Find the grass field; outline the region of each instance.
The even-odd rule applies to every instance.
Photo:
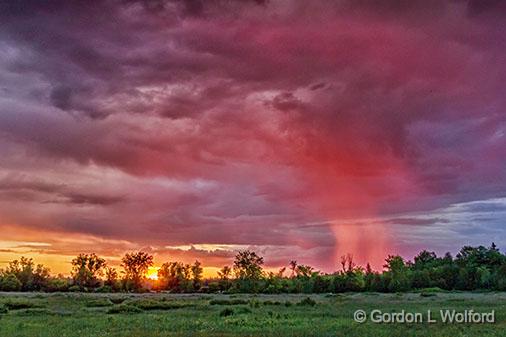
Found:
[[[318,295],[213,295],[191,294],[184,295],[168,294],[84,294],[0,293],[0,337],[59,336],[99,337],[110,336],[266,336],[372,336],[376,337],[435,336],[455,337],[462,336],[506,336],[506,293],[427,293],[385,294],[368,293],[362,294]],[[439,309],[454,309],[458,311],[473,309],[479,312],[495,310],[495,324],[466,324],[420,323],[414,324],[398,323],[392,324],[367,322],[355,323],[352,316],[357,309],[364,309],[367,313],[376,308],[385,313],[405,311],[426,313],[428,309],[436,312],[435,317],[439,320]]]

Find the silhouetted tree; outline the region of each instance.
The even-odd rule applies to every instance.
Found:
[[[235,257],[234,264],[234,272],[236,276],[235,287],[236,285],[236,290],[246,292],[258,292],[260,288],[259,280],[263,277],[263,271],[262,266],[264,262],[262,257],[259,256],[254,252],[247,250],[238,252]]]
[[[80,254],[72,260],[72,277],[75,285],[81,289],[98,287],[100,285],[100,281],[99,277],[103,276],[103,270],[106,265],[106,261],[102,258],[99,257],[94,253],[90,254]]]
[[[297,277],[303,277],[307,278],[311,277],[314,271],[314,268],[308,265],[298,265],[296,268],[295,272]]]
[[[138,290],[142,287],[142,282],[145,278],[146,273],[149,267],[153,266],[153,256],[145,252],[140,251],[140,252],[130,253],[126,253],[122,259],[122,266],[125,272],[125,278],[127,291],[133,288],[132,290]]]
[[[256,253],[248,250],[238,252],[235,257],[234,264],[234,271],[238,279],[250,279],[257,280],[261,278],[262,274],[263,257],[258,256]]]
[[[291,261],[290,261],[289,265],[291,272],[290,278],[291,277],[295,277],[296,270],[297,266],[297,261],[293,260]]]
[[[6,270],[6,273],[15,275],[17,279],[21,282],[21,291],[27,291],[40,290],[44,288],[49,277],[49,269],[40,264],[39,263],[36,267],[33,259],[29,258],[21,257],[20,260],[15,260],[10,262]]]
[[[225,266],[217,273],[219,278],[220,279],[218,284],[221,291],[225,291],[229,289],[231,287],[231,283],[230,279],[232,275],[232,268],[229,266]]]
[[[353,260],[353,256],[352,254],[349,254],[341,256],[341,264],[343,273],[348,273],[352,272],[356,265],[355,264]]]
[[[158,272],[159,279],[165,284],[165,288],[172,291],[180,292],[184,292],[193,290],[193,286],[191,282],[192,274],[192,268],[189,264],[185,264],[181,262],[167,262],[162,265]]]
[[[200,288],[202,279],[203,271],[203,269],[201,264],[197,259],[191,267],[191,270],[194,290],[198,290]]]
[[[221,280],[228,280],[231,278],[232,274],[232,269],[228,266],[224,266],[219,272],[218,270],[218,275]]]
[[[447,290],[474,290],[479,289],[506,290],[506,257],[493,242],[490,247],[480,246],[476,247],[466,246],[461,249],[454,259],[449,252],[440,258],[433,252],[423,250],[413,258],[413,262],[404,260],[401,256],[387,256],[383,273],[375,272],[368,263],[365,269],[354,264],[352,254],[343,255],[340,260],[341,266],[340,270],[331,274],[324,274],[307,265],[299,264],[294,260],[289,263],[290,275],[285,276],[285,266],[276,272],[272,271],[267,273],[262,270],[264,259],[252,251],[240,251],[235,257],[233,268],[225,266],[218,273],[218,279],[204,279],[202,264],[198,261],[191,265],[180,262],[165,262],[158,272],[160,288],[176,292],[202,291],[206,292],[227,291],[235,292],[294,293],[307,293],[361,291],[395,292],[436,287]],[[112,268],[106,267],[105,260],[93,254],[79,254],[72,262],[72,280],[63,276],[50,277],[48,269],[41,265],[35,265],[32,259],[24,258],[10,262],[5,270],[0,270],[0,290],[9,291],[20,290],[71,291],[86,290],[99,286],[102,282],[101,278],[105,270],[104,287],[95,291],[116,291],[121,289],[117,272]],[[124,255],[122,265],[125,270],[124,290],[142,290],[143,282],[148,268],[153,265],[152,256],[142,252]]]
[[[105,270],[105,280],[104,285],[105,285],[111,288],[111,290],[116,290],[119,288],[118,283],[118,275],[117,270],[111,267],[106,267]]]

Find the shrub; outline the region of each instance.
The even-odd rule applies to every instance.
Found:
[[[85,304],[86,307],[104,307],[113,305],[113,304],[109,299],[105,299],[101,298],[102,299],[96,299],[87,301]]]
[[[421,289],[421,292],[426,293],[437,293],[444,292],[444,290],[438,287],[432,287],[430,288],[425,288]]]
[[[109,314],[131,313],[140,313],[144,311],[142,309],[132,305],[125,304],[121,304],[110,308],[107,312]]]
[[[36,308],[41,307],[41,306],[34,303],[22,301],[10,301],[10,300],[6,302],[5,301],[4,306],[10,310],[24,309],[31,308]]]
[[[0,314],[4,314],[8,313],[8,308],[4,305],[0,305]]]
[[[304,298],[304,299],[297,303],[297,305],[302,306],[315,306],[316,304],[316,302],[312,299],[309,297]]]
[[[115,304],[120,304],[124,302],[124,301],[128,299],[127,298],[121,297],[112,297],[114,298],[109,298],[109,302],[110,301]]]
[[[138,301],[130,303],[131,305],[135,306],[144,310],[166,310],[177,309],[185,307],[194,306],[193,304],[186,304],[169,301],[165,301],[145,300],[140,300],[142,301]]]
[[[14,274],[8,274],[6,275],[0,279],[0,290],[7,291],[19,291],[21,288],[22,284],[17,278]]]
[[[113,292],[113,288],[111,286],[105,285],[104,286],[97,288],[96,291],[98,293],[109,293]]]
[[[214,299],[209,302],[210,305],[241,305],[248,304],[249,302],[245,300],[239,299],[234,299],[230,300],[224,299]]]
[[[64,292],[68,291],[69,286],[68,281],[67,279],[63,278],[51,278],[47,280],[43,290],[47,292]]]
[[[28,309],[23,309],[16,312],[16,315],[21,316],[37,316],[42,315],[44,316],[49,315],[53,315],[57,314],[56,312],[43,308],[26,308]]]
[[[240,307],[238,308],[237,308],[236,312],[239,314],[247,314],[253,312],[247,307]]]
[[[233,315],[234,313],[233,309],[229,308],[226,308],[221,311],[220,310],[219,316],[221,317],[225,317]]]
[[[84,287],[82,290],[79,286],[75,285],[68,287],[68,291],[73,292],[82,292],[80,291],[86,292],[86,290]]]

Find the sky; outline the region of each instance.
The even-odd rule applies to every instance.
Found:
[[[117,266],[123,253],[142,249],[154,255],[156,265],[166,261],[203,262],[209,272],[231,263],[237,250],[252,249],[264,257],[268,268],[284,267],[292,259],[327,272],[339,269],[339,257],[350,252],[358,264],[370,263],[378,270],[388,253],[411,257],[422,249],[456,253],[462,245],[490,245],[492,241],[506,250],[506,99],[504,83],[506,76],[506,3],[499,0],[382,0],[268,0],[106,0],[98,1],[0,1],[0,266],[23,254],[49,266],[53,272],[68,273],[73,255],[95,252]]]

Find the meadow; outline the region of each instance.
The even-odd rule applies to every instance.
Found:
[[[96,337],[115,336],[142,337],[175,336],[371,336],[379,337],[430,336],[506,336],[506,293],[500,292],[477,293],[465,292],[428,292],[385,294],[375,293],[258,295],[246,294],[179,294],[157,293],[138,294],[36,293],[0,293],[0,336],[5,337]],[[393,324],[368,322],[360,323],[354,322],[353,315],[358,308],[368,312],[377,308],[385,313],[406,311],[415,312],[437,311],[444,309],[487,311],[495,310],[495,323],[470,324],[419,323],[415,324],[397,323]]]

